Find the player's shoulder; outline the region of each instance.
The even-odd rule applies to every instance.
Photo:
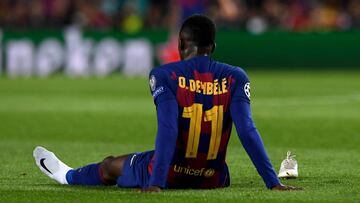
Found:
[[[248,76],[246,72],[243,68],[225,63],[217,61],[214,61],[218,67],[219,65],[223,72],[226,72],[226,74],[231,76],[237,80],[246,81],[250,80],[249,79]]]
[[[174,72],[177,68],[178,64],[176,61],[175,63],[171,63],[162,65],[154,68],[150,71],[149,76],[149,82],[151,91],[155,93],[153,93],[154,98],[155,98],[157,88],[158,87],[163,90],[165,86],[166,87],[170,87],[172,83],[171,81],[174,81],[174,74],[176,77],[176,73]]]
[[[151,70],[149,75],[164,76],[173,71],[177,70],[182,65],[182,61],[178,61],[180,62],[174,62],[162,65],[159,66],[154,68]]]
[[[233,101],[237,100],[241,100],[249,103],[250,101],[250,82],[246,72],[240,67],[227,64],[223,63],[221,63],[223,66],[224,70],[228,72],[227,75],[231,77],[232,79],[231,83],[234,85],[231,89],[233,89],[232,94],[233,92],[232,99]]]

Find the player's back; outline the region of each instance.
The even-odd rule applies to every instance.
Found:
[[[168,180],[168,187],[173,188],[209,188],[224,187],[229,184],[229,173],[225,161],[227,146],[231,132],[232,124],[232,120],[230,112],[230,104],[233,97],[238,98],[234,91],[240,83],[248,83],[247,78],[242,69],[215,61],[206,56],[202,56],[193,58],[189,60],[168,64],[156,69],[157,75],[161,75],[162,85],[156,89],[152,89],[154,98],[155,98],[163,92],[168,91],[175,97],[178,104],[178,136],[175,150],[169,171]],[[158,78],[149,78],[152,80],[158,80]]]

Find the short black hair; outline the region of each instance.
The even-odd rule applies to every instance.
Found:
[[[190,40],[197,44],[197,46],[202,47],[204,47],[215,44],[216,28],[215,23],[208,17],[204,15],[200,14],[196,14],[187,18],[183,23],[181,27],[180,32],[185,32],[190,35]]]

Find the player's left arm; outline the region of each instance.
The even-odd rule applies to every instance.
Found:
[[[296,189],[295,187],[287,186],[282,185],[279,180],[274,170],[270,160],[265,149],[264,145],[262,141],[259,133],[256,128],[252,118],[250,104],[250,84],[249,80],[247,76],[243,71],[239,69],[234,73],[234,77],[236,81],[230,107],[230,112],[237,130],[238,135],[243,146],[248,155],[255,166],[258,172],[263,179],[267,187],[267,188],[275,190],[289,190]]]
[[[249,104],[243,101],[237,101],[231,103],[230,109],[231,113],[238,135],[243,146],[256,168],[259,174],[263,179],[267,187],[270,189],[280,184],[280,182],[273,168],[262,141],[260,136],[257,130],[251,117],[250,106]]]
[[[167,84],[167,79],[165,73],[158,69],[154,69],[150,74],[150,84],[151,92],[153,96],[155,105],[156,105],[158,130],[157,132],[155,148],[155,155],[153,169],[150,179],[148,188],[144,188],[143,191],[158,192],[162,188],[166,187],[166,182],[169,168],[170,164],[176,145],[177,136],[178,132],[178,106],[174,95],[171,91]]]

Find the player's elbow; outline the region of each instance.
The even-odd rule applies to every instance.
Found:
[[[248,118],[242,119],[240,119],[238,123],[235,123],[238,131],[240,134],[249,135],[252,133],[250,132],[257,131],[256,127],[253,121],[249,116]]]
[[[258,134],[254,132],[258,132],[257,131],[256,127],[248,127],[250,128],[245,128],[239,132],[240,136],[240,138],[247,139],[251,139],[255,136],[253,135],[257,135]]]
[[[170,137],[174,137],[172,138],[176,139],[178,132],[178,131],[177,127],[173,126],[161,126],[163,127],[159,127],[158,132],[158,134],[160,134],[164,135],[169,138]]]
[[[238,134],[240,139],[243,144],[250,145],[258,140],[259,136],[257,129],[255,126],[255,125],[249,123],[248,125],[243,125],[242,127],[238,128]]]

